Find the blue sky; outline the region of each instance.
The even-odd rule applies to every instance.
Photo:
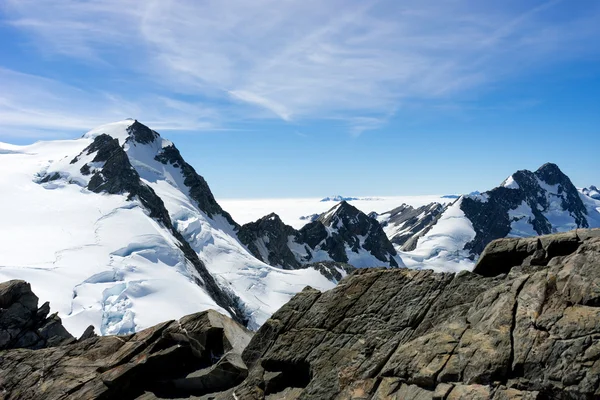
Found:
[[[76,137],[97,125],[130,117],[139,119],[176,143],[188,161],[206,178],[217,197],[305,197],[332,195],[390,195],[460,193],[493,188],[516,169],[535,169],[546,161],[556,162],[577,186],[600,184],[600,4],[597,0],[484,2],[472,0],[371,1],[255,0],[202,1],[64,0],[4,0],[0,5],[0,141],[23,144],[39,140]]]

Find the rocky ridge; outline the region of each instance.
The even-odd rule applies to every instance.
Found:
[[[400,246],[401,251],[410,251],[415,249],[419,238],[426,234],[435,224],[443,212],[447,208],[443,205],[435,202],[417,208],[404,204],[390,211],[374,216],[381,224],[390,241],[395,245]]]
[[[284,224],[276,214],[272,213],[254,222],[241,226],[238,231],[238,237],[258,259],[271,265],[288,269],[298,269],[307,264],[320,261],[331,261],[351,264],[356,267],[375,266],[399,267],[399,263],[396,251],[377,221],[371,218],[344,200],[334,207],[298,230]]]
[[[62,326],[60,318],[55,314],[49,316],[50,306],[47,302],[38,308],[38,297],[32,292],[29,284],[23,281],[15,281],[0,283],[0,351],[12,348],[18,348],[37,349],[45,347],[50,347],[73,342],[74,338]]]

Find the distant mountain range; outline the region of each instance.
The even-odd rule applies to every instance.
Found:
[[[322,202],[333,202],[350,201],[354,201],[358,200],[369,201],[379,200],[379,198],[373,197],[347,197],[339,195],[334,196],[326,197],[320,200]]]

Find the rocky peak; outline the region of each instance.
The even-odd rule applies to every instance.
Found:
[[[289,247],[288,243],[291,237],[296,237],[297,231],[290,226],[284,224],[277,214],[272,213],[254,222],[249,223],[242,226],[238,229],[238,239],[247,246],[249,251],[258,259],[268,264],[286,269],[295,269],[300,268],[301,264]]]
[[[527,236],[549,234],[556,231],[564,231],[577,228],[586,228],[590,227],[587,217],[588,211],[571,181],[555,164],[547,163],[534,172],[523,170],[518,171],[505,180],[501,186],[476,196],[464,196],[461,207],[467,218],[472,222],[476,235],[474,240],[464,247],[475,255],[480,254],[488,243],[493,240],[511,235],[518,236]]]
[[[315,220],[298,230],[284,224],[276,214],[271,214],[256,221],[240,227],[238,234],[240,241],[245,244],[255,257],[271,265],[288,269],[296,269],[316,261],[330,261],[352,264],[353,260],[370,262],[369,266],[386,266],[397,267],[396,251],[386,236],[378,222],[345,201],[344,200]],[[326,276],[332,276],[327,272]]]
[[[330,225],[331,223],[336,217],[341,218],[347,218],[359,216],[362,212],[348,202],[344,200],[333,207],[327,212],[321,215],[322,216],[318,219],[326,225]]]
[[[366,250],[377,259],[393,267],[399,266],[394,257],[398,254],[378,222],[347,202],[343,201],[322,215],[314,222],[303,227],[300,231],[306,242],[311,243],[311,247],[326,250],[334,261],[345,262],[350,262],[346,248],[358,254],[361,248]],[[323,228],[319,227],[321,223]]]
[[[127,128],[127,132],[129,135],[127,141],[136,143],[145,144],[153,143],[157,139],[161,136],[160,135],[145,125],[141,124],[136,120]]]
[[[567,185],[570,183],[570,179],[564,174],[556,164],[552,163],[545,163],[535,171],[535,175],[543,181],[551,185],[559,184],[563,184]]]

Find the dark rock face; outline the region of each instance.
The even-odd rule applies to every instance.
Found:
[[[50,310],[49,303],[44,303],[38,310],[38,297],[32,292],[29,284],[23,281],[15,280],[0,283],[0,351],[8,349],[17,348],[39,349],[45,347],[50,347],[72,342],[75,340],[64,328],[59,317],[55,314],[48,316]],[[0,360],[2,355],[1,351]]]
[[[559,202],[562,210],[567,212],[574,220],[578,228],[588,228],[587,210],[581,199],[577,190],[567,176],[561,172],[557,165],[548,163],[544,165],[534,172],[524,170],[518,171],[511,176],[519,188],[499,187],[482,194],[487,199],[483,201],[478,197],[464,197],[461,204],[461,208],[467,217],[472,223],[476,233],[475,239],[464,247],[474,254],[480,254],[488,243],[496,239],[506,237],[511,230],[512,221],[508,212],[517,208],[523,203],[530,207],[533,218],[527,221],[539,235],[553,233],[553,226],[543,213],[550,209],[552,202]],[[543,185],[558,186],[558,193],[549,193]]]
[[[148,127],[142,124],[135,120],[134,123],[127,128],[127,132],[130,136],[126,140],[143,144],[148,144],[154,142],[160,135],[156,132],[152,130]]]
[[[566,235],[555,235],[539,238],[544,254],[538,254],[532,246],[521,264],[496,277],[467,272],[456,275],[404,269],[359,269],[325,294],[309,288],[298,294],[262,326],[243,353],[242,358],[249,368],[249,375],[241,385],[217,398],[258,399],[282,398],[305,399],[590,399],[600,397],[600,243],[600,230],[577,230],[577,247]],[[494,266],[517,265],[512,249],[521,249],[520,239],[506,239],[503,246],[497,246],[493,262],[485,254],[482,258],[480,272]],[[525,259],[536,255],[536,264]]]
[[[296,269],[301,267],[301,263],[296,258],[288,246],[289,237],[297,237],[297,231],[290,226],[284,224],[276,214],[272,213],[254,222],[243,225],[238,231],[238,237],[241,242],[245,244],[253,255],[260,260],[268,264],[275,266],[279,266],[286,269]]]
[[[222,307],[233,312],[233,316],[240,322],[244,321],[243,312],[239,309],[237,300],[222,290],[208,271],[194,250],[173,225],[168,212],[162,200],[151,187],[143,183],[137,171],[133,168],[125,151],[118,141],[105,133],[96,137],[92,144],[81,152],[88,155],[96,152],[93,163],[103,162],[103,167],[95,170],[88,184],[88,189],[96,193],[127,194],[129,200],[137,199],[148,212],[150,216],[168,229],[179,242],[180,248],[186,257],[194,266],[202,278],[202,282],[198,281],[197,284],[205,288],[211,297]],[[149,140],[151,135],[143,128],[138,128],[129,134],[135,134],[143,140]],[[127,140],[135,137],[131,135]],[[149,132],[154,135],[153,131]]]
[[[383,231],[379,223],[345,201],[341,201],[333,213],[330,211],[319,217],[318,221],[335,232],[329,237],[325,241],[321,248],[329,253],[333,260],[343,262],[348,262],[345,248],[346,244],[352,251],[357,252],[360,246],[367,250],[378,259],[387,264],[393,267],[398,267],[397,262],[391,257],[397,254],[392,244]],[[365,237],[364,242],[361,246],[359,236]]]
[[[282,267],[286,269],[297,269],[314,260],[314,253],[318,251],[325,251],[332,261],[343,263],[349,263],[350,252],[358,253],[362,250],[368,252],[381,262],[381,266],[397,267],[398,265],[394,257],[398,254],[383,231],[379,223],[346,202],[343,201],[329,211],[303,227],[298,231],[289,226],[284,224],[276,214],[271,214],[252,223],[246,224],[239,228],[238,235],[241,242],[245,244],[255,257],[273,266]],[[296,243],[291,245],[290,240]]]
[[[427,233],[435,224],[443,212],[447,208],[443,205],[438,203],[433,203],[416,208],[405,204],[378,216],[386,219],[382,226],[394,226],[395,233],[387,235],[392,243],[401,246],[403,251],[410,251],[415,249],[418,239]]]
[[[221,391],[241,382],[247,376],[247,370],[239,355],[250,339],[251,333],[230,319],[212,310],[185,317],[178,321],[168,321],[133,335],[121,336],[92,337],[69,344],[37,350],[15,349],[0,352],[0,388],[3,399],[122,399],[149,398],[187,398]]]

